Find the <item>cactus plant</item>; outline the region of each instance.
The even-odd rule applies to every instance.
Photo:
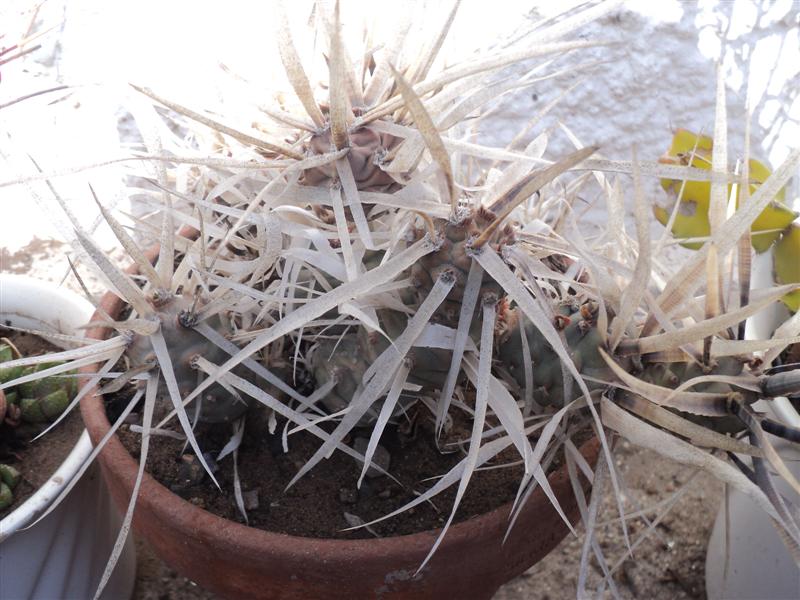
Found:
[[[62,415],[76,393],[77,383],[73,373],[67,373],[67,376],[54,376],[37,378],[35,374],[46,369],[60,367],[64,362],[56,361],[52,362],[40,362],[32,366],[0,367],[0,385],[12,381],[20,383],[6,388],[3,411],[5,422],[13,427],[22,422],[33,424],[50,423]],[[0,364],[11,362],[13,358],[12,346],[8,344],[0,344]]]
[[[0,441],[5,442],[6,434],[15,439],[19,432],[24,430],[24,436],[28,437],[40,431],[45,424],[49,424],[56,420],[64,413],[75,394],[77,385],[73,370],[68,376],[47,376],[39,379],[36,373],[52,367],[60,367],[64,363],[57,361],[25,366],[0,367],[0,385],[6,388],[0,390]],[[0,463],[0,510],[7,508],[14,502],[14,490],[20,480],[21,475],[13,466]],[[17,363],[25,358],[20,356],[14,361],[15,347],[4,338],[6,343],[0,343],[0,365]]]
[[[357,72],[342,42],[338,11],[316,14],[328,36],[329,83],[324,104],[313,89],[286,29],[280,53],[303,115],[272,108],[268,114],[281,122],[280,134],[268,138],[232,128],[138,85],[135,89],[169,110],[183,126],[213,130],[218,153],[205,161],[162,157],[163,139],[144,135],[156,160],[154,193],[149,200],[164,213],[161,229],[139,222],[139,232],[161,239],[155,267],[114,216],[100,209],[142,276],[137,280],[121,271],[78,226],[76,238],[84,253],[132,309],[125,321],[101,314],[95,325],[117,332],[107,340],[55,355],[52,359],[103,365],[75,397],[80,399],[123,358],[128,371],[101,389],[108,391],[130,383],[138,388],[111,431],[144,399],[141,464],[145,464],[155,409],[165,406],[159,426],[176,417],[196,456],[215,481],[192,427],[197,420],[232,421],[253,406],[263,406],[320,438],[319,450],[298,470],[295,481],[338,449],[369,468],[384,429],[401,403],[423,397],[441,435],[455,390],[471,393],[467,408],[473,426],[462,461],[400,512],[426,501],[450,485],[458,485],[456,500],[431,554],[446,533],[473,472],[510,447],[526,465],[515,511],[538,484],[556,448],[591,423],[605,450],[597,472],[607,474],[620,497],[607,431],[616,431],[641,444],[699,466],[746,490],[779,523],[792,552],[800,546],[795,519],[766,482],[754,483],[705,448],[763,456],[783,476],[788,472],[763,432],[774,425],[753,412],[752,402],[800,389],[800,371],[772,374],[760,360],[791,342],[797,331],[755,346],[732,335],[734,326],[797,287],[780,285],[743,306],[703,311],[696,290],[720,288],[718,263],[748,231],[783,226],[791,214],[778,198],[800,154],[795,151],[783,166],[765,178],[734,216],[719,224],[695,195],[695,218],[676,218],[674,235],[709,238],[683,267],[671,275],[651,256],[646,200],[640,188],[638,166],[591,158],[598,148],[582,148],[557,160],[545,160],[525,152],[470,144],[448,132],[505,89],[490,77],[507,64],[591,44],[582,40],[502,48],[494,54],[432,74],[433,57],[423,55],[406,65],[391,46]],[[633,240],[619,223],[602,240],[585,240],[574,222],[571,202],[587,181],[573,172],[594,170],[611,196],[610,172],[625,171],[634,176],[637,239]],[[683,142],[670,165],[647,164],[650,173],[671,178],[664,187],[702,195],[705,184]],[[305,368],[315,375],[317,389],[305,396],[277,375]],[[347,444],[350,431],[368,422],[373,429],[364,454]],[[159,131],[160,115],[152,108],[139,115],[143,132]],[[732,425],[753,434],[753,444],[723,435]],[[194,236],[174,236],[176,221],[194,228]],[[695,138],[700,157],[712,151],[707,139]],[[69,363],[42,370],[43,376],[62,372]],[[166,161],[180,166],[181,177],[163,168]],[[318,425],[333,420],[331,431]]]

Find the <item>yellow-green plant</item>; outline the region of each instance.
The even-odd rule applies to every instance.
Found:
[[[758,253],[771,251],[773,255],[775,281],[782,284],[800,283],[800,225],[793,223],[799,214],[785,205],[786,191],[783,187],[752,223],[750,235],[753,248]],[[675,203],[672,212],[659,205],[654,206],[654,213],[658,221],[665,226],[671,221],[671,232],[676,238],[691,240],[682,243],[685,247],[696,250],[702,247],[711,232],[709,215],[711,191],[711,181],[687,181],[663,178],[660,184]],[[713,142],[711,137],[697,134],[684,129],[678,129],[674,134],[670,148],[660,159],[663,164],[688,166],[708,171],[712,170]],[[734,200],[736,210],[772,173],[767,166],[752,158],[748,162],[749,184],[745,194],[743,184],[738,185]],[[800,306],[800,293],[795,291],[783,296],[782,301],[793,311],[797,311]],[[727,187],[729,197],[733,197],[733,183]]]

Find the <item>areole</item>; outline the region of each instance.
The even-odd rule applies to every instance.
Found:
[[[185,501],[145,473],[134,517],[134,531],[145,537],[165,561],[182,574],[221,596],[232,598],[463,598],[490,598],[499,587],[546,556],[565,536],[569,530],[541,489],[532,494],[505,542],[511,507],[510,503],[489,513],[452,526],[434,556],[420,573],[416,572],[436,540],[437,529],[412,535],[368,540],[338,540],[305,538],[257,530],[216,516]],[[102,471],[115,502],[122,508],[127,507],[139,467],[116,436],[111,437],[99,456]],[[110,428],[102,397],[90,393],[81,403],[82,416],[94,444],[98,443]],[[578,521],[579,510],[565,466],[549,475],[549,483],[570,521]],[[100,308],[113,317],[120,314],[125,302],[110,292],[101,299]],[[599,451],[599,442],[593,438],[579,449],[586,460],[593,465]],[[100,340],[109,334],[108,328],[94,328],[86,335]],[[185,227],[179,234],[194,238],[196,232]],[[154,260],[158,248],[151,248],[147,257]],[[86,375],[94,371],[92,366],[82,369]],[[590,484],[583,478],[584,489]]]

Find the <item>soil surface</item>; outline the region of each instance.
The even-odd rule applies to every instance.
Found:
[[[692,471],[647,450],[642,450],[622,441],[616,453],[619,471],[626,488],[626,510],[634,510],[634,501],[644,508],[656,507],[679,491],[684,490],[678,501],[655,529],[651,537],[636,548],[633,558],[626,556],[626,546],[620,527],[616,524],[599,527],[598,540],[608,562],[613,565],[622,560],[614,579],[621,597],[627,599],[646,598],[656,600],[705,599],[704,568],[707,543],[722,496],[722,485],[711,477],[701,473],[692,478]],[[521,576],[502,587],[493,600],[570,600],[576,598],[577,582],[585,529],[578,527],[578,538],[568,537],[548,556]],[[158,559],[145,541],[137,540],[139,567],[133,600],[217,600],[216,596],[176,573]],[[614,520],[616,509],[612,497],[607,489],[599,521]],[[647,529],[639,519],[628,526],[632,542]],[[589,575],[590,588],[596,588],[601,576],[598,567],[593,562]],[[659,513],[657,509],[647,513],[651,518]]]
[[[0,423],[0,463],[7,464],[17,469],[23,476],[14,490],[14,502],[4,510],[0,510],[0,519],[14,510],[36,491],[57,469],[72,449],[83,431],[83,424],[76,410],[54,429],[34,442],[30,441],[45,427],[40,425],[29,425],[24,423],[17,427],[12,427],[5,423]],[[60,350],[56,346],[36,336],[0,327],[0,338],[6,338],[18,349],[23,356],[33,356]]]
[[[433,484],[432,478],[444,474],[466,456],[457,448],[443,455],[434,444],[433,423],[418,417],[414,425],[388,426],[374,462],[389,470],[396,481],[377,472],[368,473],[360,487],[356,486],[361,470],[360,465],[342,452],[336,452],[318,465],[287,490],[286,486],[321,444],[317,437],[303,432],[288,437],[289,453],[284,453],[281,440],[284,423],[279,422],[273,435],[266,434],[267,423],[260,424],[251,415],[239,451],[237,464],[248,525],[262,529],[306,537],[352,539],[409,534],[441,527],[448,517],[458,486],[453,486],[433,499],[385,521],[351,531],[343,529],[382,517],[411,501]],[[209,427],[197,426],[198,440],[222,488],[221,494],[194,455],[181,453],[185,442],[160,436],[152,443],[147,462],[148,470],[160,482],[192,503],[227,519],[245,523],[234,494],[233,456],[229,455],[216,464],[213,459],[231,438],[232,429],[228,424]],[[495,466],[513,463],[509,467],[480,470],[474,474],[456,516],[456,522],[487,512],[514,499],[522,472],[516,453],[510,451],[491,464]],[[138,457],[140,436],[127,430],[119,435],[131,454]],[[349,439],[349,445],[367,444],[368,432],[360,440],[357,433]],[[469,430],[459,423],[463,438],[469,436]]]
[[[656,528],[651,539],[637,547],[633,558],[626,557],[625,542],[619,527],[615,525],[600,527],[598,541],[609,563],[622,562],[615,577],[615,583],[621,596],[626,599],[645,598],[661,600],[705,598],[704,569],[707,542],[722,496],[722,486],[711,477],[701,474],[691,479],[691,470],[665,459],[650,451],[642,450],[622,442],[617,453],[620,472],[626,484],[629,500],[634,500],[644,507],[654,507],[680,490],[686,489],[672,509]],[[566,600],[575,598],[584,531],[582,527],[577,529],[579,538],[568,537],[547,557],[524,574],[500,588],[494,600]],[[177,574],[157,558],[145,541],[137,540],[139,568],[133,600],[212,600],[218,598]],[[607,491],[601,517],[612,520],[616,510],[611,496]],[[628,528],[634,541],[645,529],[638,520]],[[590,584],[596,585],[600,577],[598,568],[594,564],[590,570]],[[650,511],[651,518],[658,511]]]

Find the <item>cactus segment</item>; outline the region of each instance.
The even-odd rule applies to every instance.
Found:
[[[228,356],[223,350],[209,343],[203,335],[194,330],[186,319],[194,303],[193,298],[187,295],[174,296],[154,304],[160,323],[160,328],[167,346],[179,391],[184,398],[198,385],[198,372],[192,359],[199,355],[213,363],[221,364]],[[249,400],[235,398],[219,384],[214,384],[202,395],[199,419],[203,422],[215,423],[232,421],[243,415],[252,404]],[[128,347],[127,354],[132,368],[142,368],[158,363],[148,335],[135,335]],[[225,328],[219,315],[207,318],[204,323],[225,336],[229,333]],[[166,385],[162,377],[160,388],[160,394],[167,395]],[[196,405],[193,401],[188,408],[190,415]]]
[[[558,307],[558,321],[568,346],[571,350],[575,366],[583,376],[607,382],[614,381],[615,377],[598,351],[602,346],[602,339],[597,328],[596,307],[590,303],[580,307],[568,302]],[[564,398],[564,383],[560,359],[538,329],[529,320],[524,320],[526,337],[533,367],[533,399],[542,406],[562,406],[582,393],[575,389],[572,397]],[[506,328],[501,335],[499,357],[521,389],[525,387],[525,369],[519,325],[520,321],[518,309],[513,309],[507,318]],[[602,383],[586,380],[589,391],[605,387]]]
[[[381,169],[380,165],[387,153],[398,145],[401,140],[395,136],[378,132],[369,127],[363,127],[349,132],[350,151],[346,155],[359,191],[393,192],[400,187],[393,177]],[[311,186],[319,186],[330,183],[338,177],[335,164],[331,163],[323,166],[304,170],[303,183]],[[325,154],[335,150],[330,131],[330,129],[313,135],[308,143],[308,150],[312,154]]]
[[[13,358],[13,353],[12,349],[9,345],[5,344],[0,344],[0,363],[12,360]]]
[[[672,233],[677,239],[702,238],[710,235],[709,209],[711,183],[707,181],[688,181],[661,179],[662,188],[676,201],[680,195],[681,204],[673,224]],[[675,132],[670,150],[658,160],[662,163],[689,166],[705,170],[711,170],[713,142],[709,136],[699,136],[685,129],[680,129]],[[760,253],[766,251],[780,237],[780,233],[796,218],[797,214],[784,205],[785,188],[779,191],[774,200],[754,221],[751,228],[753,248]],[[749,160],[750,194],[754,193],[760,184],[772,173],[762,162],[753,159]],[[664,226],[668,223],[670,212],[663,207],[655,205],[653,210],[657,220]],[[683,242],[682,246],[696,250],[702,247],[704,242]],[[737,194],[737,208],[741,193]],[[732,186],[727,189],[730,196]]]
[[[21,479],[21,475],[19,471],[10,465],[0,464],[0,480],[8,486],[11,490],[15,489]]]
[[[30,423],[43,423],[52,422],[62,414],[69,404],[70,398],[66,390],[62,388],[53,391],[44,395],[31,398],[29,397],[23,397],[20,401],[21,414],[24,421]]]
[[[340,411],[347,407],[361,385],[364,373],[377,356],[374,346],[370,341],[364,329],[361,327],[358,334],[346,334],[340,338],[323,340],[314,348],[309,357],[309,366],[319,388],[335,379],[336,385],[322,400],[323,406],[332,413]],[[365,415],[365,424],[377,417],[377,413]]]
[[[590,302],[580,306],[567,302],[558,307],[557,318],[577,369],[585,379],[589,391],[602,389],[619,379],[601,356],[600,350],[604,345],[597,326],[597,307]],[[574,389],[569,397],[565,397],[560,363],[557,355],[534,325],[526,321],[525,334],[528,342],[533,370],[533,399],[542,406],[553,406],[560,408],[581,395],[580,390]],[[643,381],[673,390],[685,381],[708,374],[701,365],[689,362],[645,362],[619,358],[622,367]],[[509,312],[506,325],[500,336],[499,358],[521,389],[525,387],[525,378],[517,309]],[[687,419],[723,434],[740,432],[744,427],[743,423],[734,416],[701,416],[670,408]],[[742,374],[745,364],[739,357],[721,357],[714,366],[714,374],[736,376]],[[734,391],[731,386],[718,382],[707,382],[693,386],[691,391],[726,394]],[[754,394],[748,394],[745,399],[749,402],[757,400]]]
[[[777,282],[783,284],[796,283],[800,284],[800,226],[794,224],[784,234],[775,246],[773,257],[775,278]],[[796,290],[786,295],[781,299],[791,311],[796,312],[800,307],[800,290]]]
[[[9,507],[13,502],[13,493],[9,486],[3,482],[0,482],[0,510],[3,510]]]
[[[458,221],[441,221],[441,244],[438,250],[421,258],[411,269],[412,283],[417,292],[418,301],[427,296],[440,273],[449,269],[455,274],[456,282],[446,299],[435,313],[435,319],[442,324],[455,328],[457,326],[469,271],[472,260],[470,256],[470,242],[496,219],[495,214],[483,207],[464,215]],[[491,244],[494,249],[501,253],[503,246],[514,244],[514,235],[511,227],[507,226],[496,233]],[[502,290],[489,274],[484,273],[479,296],[493,294],[497,297],[504,297]],[[423,237],[427,233],[422,229],[416,229],[414,241]]]
[[[20,397],[25,398],[41,397],[63,389],[71,396],[76,393],[77,382],[75,378],[69,376],[75,373],[69,372],[64,375],[56,375],[20,384],[16,388]],[[43,363],[30,367],[24,368],[22,375],[27,375],[41,371],[52,367],[59,366],[64,363],[58,362],[50,362],[48,363]]]
[[[0,368],[0,383],[4,383],[20,377],[23,373],[24,367]],[[0,364],[4,362],[11,361],[14,357],[12,348],[6,344],[0,344]]]
[[[75,372],[68,372],[62,375],[56,375],[23,383],[7,390],[4,395],[3,412],[0,422],[4,421],[12,426],[17,426],[21,420],[27,423],[37,424],[53,422],[61,415],[77,392],[77,379],[71,376]],[[64,364],[56,361],[31,366],[0,370],[0,382],[6,376],[8,381]],[[0,345],[0,359],[4,361],[13,358],[10,346]]]

